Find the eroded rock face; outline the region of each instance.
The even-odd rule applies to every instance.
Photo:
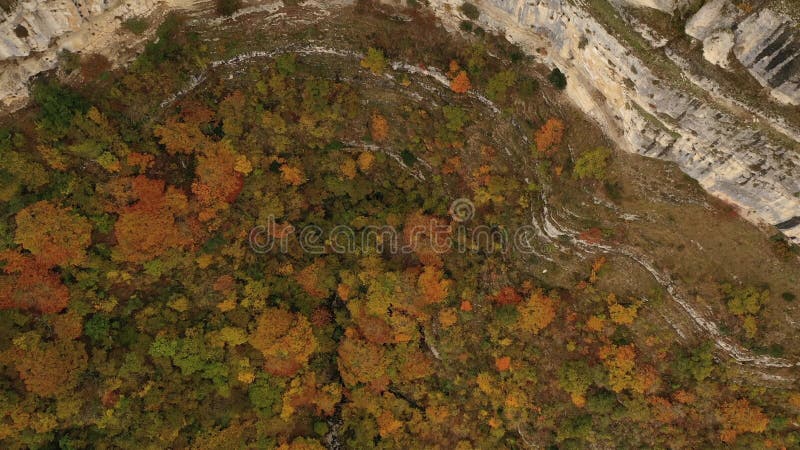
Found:
[[[747,16],[729,0],[713,0],[705,5],[686,23],[685,33],[703,42],[704,57],[710,62],[728,69],[728,53],[731,49],[738,60],[760,84],[771,89],[772,96],[780,102],[792,105],[800,105],[800,32],[790,18],[767,8],[751,14]]]
[[[37,52],[45,50],[50,46],[51,40],[80,29],[86,19],[101,13],[110,6],[105,0],[87,0],[78,3],[68,0],[60,0],[47,2],[28,0],[20,3],[18,7],[5,17],[0,26],[0,36],[4,36],[0,43],[0,59],[29,56],[32,52]]]
[[[698,40],[702,41],[718,30],[732,29],[741,13],[741,10],[727,0],[711,0],[703,5],[687,22],[685,26],[685,30],[686,34]]]
[[[661,10],[662,11],[671,13],[673,11],[681,4],[685,3],[685,1],[679,0],[623,0],[623,2],[631,6],[638,7],[643,7]]]
[[[33,76],[56,66],[58,53],[63,50],[88,53],[93,52],[105,54],[113,61],[125,49],[135,45],[144,38],[129,33],[121,32],[121,24],[126,19],[139,16],[147,16],[170,9],[191,7],[194,0],[22,0],[10,13],[0,16],[0,107],[8,112],[24,105],[28,97],[27,82]]]
[[[764,9],[746,18],[736,27],[736,44],[733,50],[737,58],[762,85],[772,88],[774,97],[786,103],[800,106],[800,32],[789,18],[768,9]]]
[[[570,2],[559,0],[485,0],[477,4],[482,12],[479,22],[500,32],[532,53],[541,48],[548,50],[544,60],[560,68],[568,77],[566,93],[579,107],[596,120],[618,144],[629,151],[676,162],[684,172],[696,179],[712,194],[738,206],[749,220],[777,225],[793,240],[800,242],[800,199],[800,155],[770,138],[749,120],[735,117],[716,105],[693,95],[690,91],[658,75],[627,49],[586,11]],[[444,21],[455,27],[460,19],[452,16],[459,2],[455,0],[432,0],[432,5]]]

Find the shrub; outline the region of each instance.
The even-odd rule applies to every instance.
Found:
[[[593,150],[587,151],[580,155],[575,164],[573,171],[573,177],[579,180],[590,178],[598,180],[603,180],[606,176],[605,172],[610,155],[610,151],[603,147],[598,147]]]
[[[461,6],[460,9],[463,14],[470,19],[477,20],[480,15],[480,12],[477,7],[473,4],[468,2],[464,2]]]
[[[241,8],[241,0],[216,0],[216,11],[218,15],[225,16],[230,16],[234,14],[238,10]]]
[[[553,86],[560,90],[564,90],[566,88],[567,82],[566,76],[557,68],[554,68],[548,76],[548,79]]]
[[[149,22],[145,18],[139,17],[133,17],[126,20],[122,23],[122,27],[134,34],[139,35],[143,34],[149,27]]]
[[[76,114],[83,113],[88,110],[89,105],[82,96],[65,86],[61,85],[56,82],[48,81],[36,85],[33,89],[33,99],[40,109],[38,116],[37,125],[51,138],[58,139],[66,134]]]

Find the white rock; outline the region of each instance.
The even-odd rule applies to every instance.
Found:
[[[703,40],[703,55],[706,60],[714,64],[724,68],[730,68],[729,56],[734,43],[734,36],[732,32],[728,30],[721,30],[710,35]]]
[[[735,34],[734,54],[756,80],[764,86],[772,89],[772,95],[780,101],[794,105],[800,105],[800,33],[789,17],[768,9],[764,9],[753,14],[738,24]]]
[[[687,22],[685,26],[685,30],[686,34],[699,40],[703,41],[718,30],[724,30],[731,29],[736,22],[737,16],[742,12],[728,0],[711,0],[698,10]]]
[[[680,3],[686,3],[682,1],[670,0],[621,0],[630,6],[637,7],[642,7],[655,9],[669,13],[673,12]]]

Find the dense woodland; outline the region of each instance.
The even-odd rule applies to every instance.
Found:
[[[208,69],[209,61],[236,54],[235,45],[221,50],[177,16],[171,16],[128,69],[113,71],[102,57],[64,55],[63,75],[37,81],[33,105],[0,129],[0,442],[2,448],[197,448],[201,449],[430,448],[640,448],[797,447],[800,392],[732,382],[712,343],[682,344],[635,331],[645,301],[599,287],[610,268],[602,254],[578,267],[573,284],[552,285],[537,278],[537,256],[476,247],[464,252],[437,252],[423,238],[405,255],[366,245],[352,251],[309,254],[291,237],[286,251],[254,252],[247,241],[251,228],[271,222],[273,238],[305,226],[396,227],[404,243],[420,237],[402,231],[433,224],[451,234],[459,226],[510,230],[528,223],[542,188],[559,189],[559,183],[615,193],[605,168],[613,153],[602,145],[581,148],[576,156],[562,142],[568,120],[555,114],[513,119],[508,105],[520,99],[536,103],[544,90],[555,96],[565,80],[559,72],[538,78],[524,69],[521,52],[462,23],[463,31],[477,37],[470,45],[450,44],[426,53],[419,42],[372,35],[359,50],[362,60],[287,52],[226,68]],[[758,313],[770,295],[762,288],[726,286],[723,295],[744,336],[756,336]],[[445,73],[449,87],[391,68],[397,59]],[[477,209],[472,221],[457,224],[448,209],[455,198],[471,198]],[[525,139],[504,132],[476,92],[500,106],[502,115]],[[207,76],[193,91],[175,95],[203,70]],[[419,102],[412,93],[427,85],[430,98]],[[612,239],[591,228],[583,239]]]

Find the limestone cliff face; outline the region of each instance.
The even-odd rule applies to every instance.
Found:
[[[703,42],[704,56],[711,62],[727,69],[728,56],[734,56],[750,73],[762,85],[769,88],[773,97],[780,102],[793,105],[800,105],[800,32],[790,18],[768,8],[747,15],[728,0],[712,0],[704,5],[687,23],[685,30],[687,34]]]
[[[581,109],[598,121],[618,144],[629,151],[652,157],[673,161],[711,193],[740,207],[744,215],[755,222],[774,224],[795,241],[800,242],[800,154],[770,138],[744,114],[735,117],[713,101],[699,98],[677,83],[658,75],[582,8],[580,4],[561,0],[484,0],[476,3],[481,11],[480,23],[500,32],[532,53],[546,48],[545,60],[565,72],[568,82],[566,93]],[[453,16],[460,2],[456,0],[432,0],[432,6],[444,20],[454,26],[460,19]]]
[[[78,52],[95,52],[104,54],[114,61],[119,53],[145,38],[121,31],[121,24],[126,19],[139,16],[148,16],[171,8],[190,7],[193,0],[21,0],[13,11],[0,16],[0,109],[12,110],[24,105],[28,97],[27,82],[32,76],[55,67],[58,53],[63,50]]]

